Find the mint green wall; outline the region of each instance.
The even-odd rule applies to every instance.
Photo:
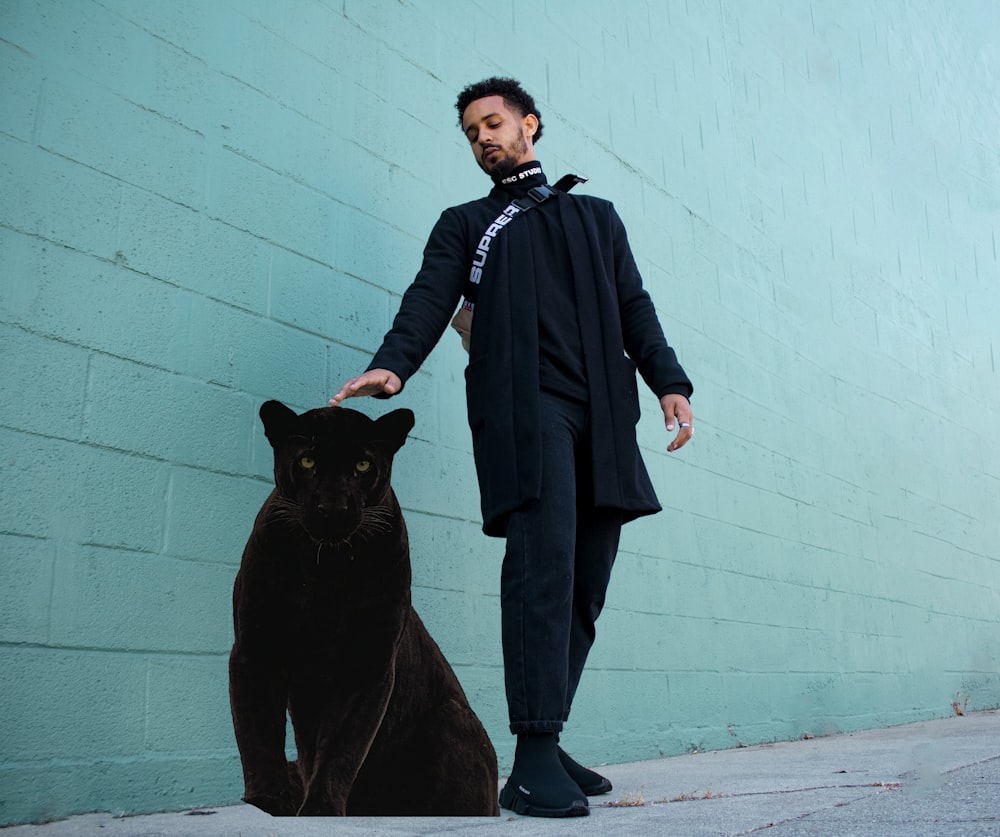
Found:
[[[615,200],[668,334],[697,384],[695,443],[670,457],[654,399],[647,396],[639,436],[666,511],[627,529],[599,639],[564,741],[585,761],[627,760],[945,716],[956,699],[972,708],[1000,705],[1000,344],[1000,158],[996,3],[640,0],[325,0],[0,0],[0,719],[0,824],[91,810],[140,811],[236,801],[242,786],[226,699],[231,584],[252,519],[267,491],[270,454],[255,413],[272,396],[302,409],[321,405],[342,380],[366,365],[418,264],[425,237],[442,207],[482,195],[487,186],[454,124],[453,97],[462,84],[496,72],[517,75],[536,93],[547,129],[538,151],[551,176],[575,169],[592,178],[586,189]],[[448,336],[397,403],[415,409],[418,426],[397,459],[396,484],[412,533],[416,602],[510,766],[498,638],[498,576],[502,544],[480,536],[458,340]]]

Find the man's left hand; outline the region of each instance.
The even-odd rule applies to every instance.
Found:
[[[684,446],[691,438],[693,434],[693,415],[690,404],[687,398],[679,394],[669,394],[660,398],[660,402],[664,415],[667,432],[673,432],[676,426],[678,430],[678,434],[667,448],[667,452],[672,452]]]

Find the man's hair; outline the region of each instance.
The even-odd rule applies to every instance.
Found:
[[[523,89],[519,82],[512,78],[500,77],[492,77],[467,86],[460,92],[457,101],[458,121],[460,128],[465,111],[471,102],[481,98],[497,95],[502,96],[508,108],[517,112],[523,117],[529,114],[534,114],[539,121],[532,143],[537,143],[542,135],[542,124],[540,115],[532,96]]]

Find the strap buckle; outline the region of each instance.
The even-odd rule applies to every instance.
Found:
[[[554,190],[546,184],[541,184],[528,190],[527,195],[533,199],[536,203],[540,204],[549,198],[554,194]]]
[[[547,184],[541,184],[528,190],[525,197],[515,199],[511,201],[522,213],[534,208],[547,200],[557,193]]]

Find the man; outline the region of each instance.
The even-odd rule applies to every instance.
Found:
[[[330,403],[336,405],[353,396],[388,397],[399,393],[441,337],[463,293],[477,296],[466,372],[467,402],[486,534],[507,538],[501,580],[502,638],[510,729],[518,736],[512,773],[500,795],[500,805],[522,814],[555,817],[589,814],[587,796],[610,791],[610,781],[573,761],[558,744],[594,636],[624,522],[660,509],[637,447],[635,429],[638,413],[635,366],[660,400],[668,433],[680,428],[667,450],[680,449],[692,436],[691,385],[666,340],[636,268],[621,221],[609,201],[556,191],[533,207],[547,181],[533,153],[543,128],[534,100],[513,79],[491,78],[462,90],[457,102],[460,124],[479,166],[495,183],[487,197],[445,210],[430,235],[420,271],[403,298],[395,322],[366,372],[346,382]]]

